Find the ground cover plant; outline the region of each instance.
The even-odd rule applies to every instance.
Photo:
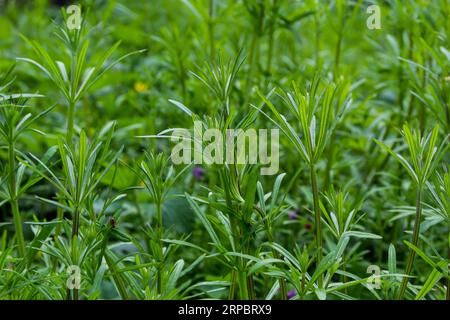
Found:
[[[450,67],[450,2],[446,0],[414,1],[389,0],[379,1],[351,0],[345,1],[243,0],[59,1],[42,0],[36,1],[0,1],[0,299],[27,299],[72,300],[120,299],[129,300],[208,299],[352,300],[363,299],[450,300]]]

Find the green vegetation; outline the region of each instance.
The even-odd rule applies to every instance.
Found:
[[[0,299],[86,299],[317,299],[340,300],[367,299],[450,300],[450,154],[448,148],[450,128],[450,3],[446,0],[420,1],[360,1],[222,0],[80,1],[81,21],[74,10],[50,0],[28,2],[0,0]],[[262,174],[268,163],[252,162],[251,136],[240,136],[244,131],[279,129],[279,171],[273,175]],[[194,147],[192,158],[181,164],[174,159],[174,144],[185,140]],[[231,137],[239,142],[230,149],[211,148],[212,142],[227,141]],[[227,159],[247,158],[247,163],[210,161],[222,154]],[[199,153],[208,149],[211,157],[198,162]],[[205,138],[208,129],[218,129],[216,136]],[[183,128],[191,137],[179,135]]]

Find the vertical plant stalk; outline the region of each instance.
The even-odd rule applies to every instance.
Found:
[[[314,164],[311,164],[310,167],[311,183],[312,187],[313,199],[313,205],[315,220],[316,236],[317,256],[316,261],[318,266],[322,260],[322,235],[321,216],[319,202],[319,193],[317,181],[316,169]],[[324,279],[323,273],[318,279],[318,284],[321,289]]]
[[[258,52],[259,50],[258,41],[263,29],[264,18],[265,14],[264,5],[261,1],[260,5],[257,25],[253,34],[250,47],[249,56],[249,69],[246,82],[246,86],[247,98],[251,92],[251,88],[253,84],[253,76],[255,67],[259,56]],[[243,104],[246,105],[247,103]]]
[[[347,258],[344,252],[342,255],[342,271],[347,272],[346,266],[347,260]],[[346,283],[347,281],[347,277],[344,273],[341,277],[343,283]],[[348,289],[346,286],[344,289],[344,294],[346,294],[348,293]]]
[[[11,211],[12,209],[15,230],[19,254],[21,258],[25,257],[25,245],[22,226],[22,220],[20,214],[17,195],[16,177],[15,170],[16,165],[15,158],[15,143],[13,139],[9,144],[8,152],[9,156],[9,179],[10,197]]]
[[[239,300],[249,300],[249,290],[248,286],[249,284],[247,280],[247,275],[245,271],[245,260],[241,257],[237,257],[237,280],[239,291]],[[232,231],[235,236],[235,242],[240,243],[241,241],[239,228],[235,219],[231,217],[231,225]],[[238,251],[242,252],[242,248]]]
[[[245,272],[247,281],[246,280],[247,284],[248,298],[251,300],[255,300],[256,298],[256,296],[254,288],[254,283],[253,276],[251,275],[247,275],[247,272]],[[249,244],[245,245],[244,252],[246,254],[251,254],[249,248]],[[243,265],[244,267],[245,265],[245,261],[242,261]]]
[[[77,205],[74,209],[73,215],[72,220],[73,218],[72,225],[72,238],[78,237],[79,232],[80,218],[80,213],[78,208]]]
[[[75,103],[74,101],[70,101],[69,104],[68,114],[67,125],[67,129],[66,127],[67,133],[67,141],[71,146],[73,141],[72,141],[74,133],[75,112]]]
[[[449,300],[450,300],[450,262],[447,267],[448,271],[447,286],[446,299]],[[448,249],[447,247],[448,252],[447,256],[450,261],[450,232],[449,233],[449,235],[448,240],[449,238]],[[450,223],[449,225],[449,231],[450,231]]]
[[[414,229],[412,239],[412,244],[417,247],[419,240],[419,234],[421,218],[422,208],[421,202],[422,194],[422,187],[418,186],[416,198],[416,211],[414,225]],[[398,299],[402,299],[406,290],[409,281],[409,277],[408,277],[411,273],[415,257],[415,251],[410,248],[406,267],[405,272],[406,277],[403,278],[399,292]]]
[[[280,290],[281,300],[286,300],[287,298],[287,290],[286,283],[285,279],[280,278],[279,280]],[[270,225],[268,223],[267,228],[267,232],[268,238],[271,243],[275,243],[274,240],[273,234],[272,233],[272,229]],[[276,259],[280,259],[280,256],[278,252],[274,249],[272,249],[272,253],[274,258]]]
[[[302,270],[301,281],[301,287],[300,300],[302,300],[304,299],[306,283],[306,270]]]
[[[230,288],[229,297],[234,297],[236,285],[236,283],[239,291],[239,299],[244,300],[249,300],[249,287],[250,283],[248,281],[247,275],[245,271],[245,262],[243,258],[237,256],[235,264],[237,268],[232,270],[232,276]],[[242,243],[241,238],[241,233],[238,224],[238,222],[234,216],[230,216],[230,226],[234,242],[238,244]],[[232,203],[231,196],[224,179],[224,175],[221,175],[221,182],[224,187],[225,193],[225,198],[228,208],[236,209],[235,208]],[[230,165],[230,171],[232,175],[232,179],[237,179],[236,171],[236,167],[234,165]],[[242,253],[242,247],[240,247],[238,251]]]
[[[72,234],[71,241],[72,253],[73,257],[72,258],[73,262],[77,260],[75,254],[76,250],[75,247],[78,243],[77,240],[79,232],[80,218],[80,214],[78,206],[76,204],[72,216]],[[72,146],[73,142],[74,129],[75,115],[75,101],[71,100],[69,102],[67,123],[66,134],[66,139],[69,146]],[[74,288],[72,291],[72,300],[78,300],[78,289]],[[59,202],[64,202],[61,198]]]
[[[229,292],[228,296],[228,300],[234,300],[234,296],[236,288],[237,277],[237,273],[236,270],[232,269],[231,272],[231,280]]]
[[[62,221],[64,218],[64,210],[61,208],[59,207],[56,209],[57,213],[57,221],[63,222]],[[55,231],[54,237],[58,237],[61,235],[62,229],[62,223],[58,223],[56,226]],[[56,198],[61,198],[57,196],[59,195],[57,193],[57,195]],[[61,201],[63,200],[58,200]]]
[[[214,16],[214,0],[210,0],[209,3],[209,14],[208,27],[208,31],[210,46],[210,57],[211,61],[214,61],[215,57],[215,51],[214,32],[214,23],[215,25]]]
[[[158,294],[162,294],[162,273],[161,275],[162,267],[163,243],[162,240],[162,208],[161,203],[158,199],[156,203],[157,223],[157,238],[158,240],[161,257],[161,261],[159,261],[157,272],[157,290]]]
[[[72,240],[71,244],[72,252],[72,261],[74,264],[77,260],[78,262],[77,251],[78,251],[75,246],[79,245],[78,244],[77,239],[79,234],[80,216],[80,212],[78,206],[76,205],[73,212],[72,221]],[[72,289],[72,299],[74,300],[78,300],[78,290],[79,289],[76,288]]]
[[[335,82],[339,75],[339,69],[341,57],[341,52],[343,33],[343,28],[342,23],[340,29],[339,27],[338,35],[338,39],[335,50],[335,62],[333,80],[334,78]]]
[[[329,145],[328,153],[329,151],[329,156],[327,160],[325,171],[325,177],[323,185],[325,186],[325,188],[330,184],[331,180],[331,172],[333,167],[334,161],[334,149],[336,144],[333,144],[333,143]]]
[[[247,276],[247,286],[249,294],[249,300],[255,300],[256,298],[256,296],[254,288],[254,281],[252,276]]]
[[[105,251],[105,253],[104,257],[113,278],[114,282],[116,285],[120,296],[121,296],[122,300],[127,300],[129,299],[123,279],[118,271],[116,267],[116,263],[113,259],[113,258],[108,251]]]
[[[249,294],[247,278],[246,273],[244,270],[244,262],[242,258],[239,258],[239,267],[238,278],[239,286],[240,300],[249,300]]]
[[[320,35],[320,22],[319,17],[317,12],[315,15],[314,13],[315,31],[315,60],[316,68],[320,68],[321,63],[320,58],[320,40],[321,42]]]
[[[278,15],[278,5],[277,0],[273,0],[272,6],[273,8],[273,13],[274,17],[270,24],[268,32],[268,38],[269,36],[268,44],[267,59],[267,63],[266,70],[269,77],[272,75],[272,62],[274,43],[274,37],[275,27]]]

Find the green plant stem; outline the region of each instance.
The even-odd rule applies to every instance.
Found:
[[[314,13],[315,31],[315,58],[316,68],[318,68],[319,69],[321,64],[320,57],[320,22],[319,17],[317,12],[315,15]]]
[[[274,17],[270,24],[268,34],[269,39],[268,41],[267,62],[266,70],[269,77],[272,75],[272,59],[273,55],[274,39],[275,26],[276,24],[278,13],[278,5],[277,0],[273,0],[272,6],[273,8],[273,13]]]
[[[421,216],[422,208],[421,202],[422,194],[422,187],[418,186],[416,197],[416,211],[414,225],[414,229],[412,239],[412,244],[417,247],[418,247]],[[410,248],[407,262],[405,272],[405,276],[402,281],[398,297],[398,299],[403,299],[404,294],[406,290],[409,280],[409,276],[411,273],[415,257],[415,251]]]
[[[231,270],[231,282],[228,296],[228,300],[234,300],[234,295],[236,288],[237,277],[237,273],[235,269]]]
[[[12,140],[9,145],[8,151],[9,157],[9,178],[10,198],[11,210],[12,210],[18,249],[20,257],[25,257],[25,245],[22,226],[22,221],[19,209],[17,194],[16,190],[17,188],[16,184],[15,159],[15,144]]]
[[[123,280],[120,275],[117,271],[114,260],[112,255],[109,251],[107,247],[108,241],[110,237],[110,230],[108,230],[105,235],[102,241],[101,249],[97,266],[97,270],[100,269],[103,257],[109,269],[120,296],[124,300],[128,300],[128,295]]]
[[[341,54],[341,50],[343,34],[343,27],[341,26],[338,33],[338,40],[335,51],[335,60],[334,73],[333,77],[335,82],[339,75],[339,69]]]
[[[59,237],[61,234],[62,230],[62,221],[64,218],[64,211],[63,209],[58,207],[56,210],[57,210],[57,221],[60,221],[61,223],[58,223],[55,229],[55,237]],[[58,195],[55,197],[59,198]],[[58,200],[61,201],[63,200]]]
[[[75,112],[75,103],[74,101],[70,101],[69,104],[66,133],[67,135],[67,142],[70,144],[68,145],[72,145],[74,132]]]
[[[252,276],[247,276],[247,289],[249,293],[249,299],[251,300],[255,300],[256,298],[256,296],[254,288],[254,281]]]
[[[450,300],[450,263],[448,267],[448,272],[449,278],[447,280],[447,285],[446,300]],[[448,257],[450,260],[450,248],[448,251]]]
[[[107,249],[106,249],[104,257],[113,278],[115,284],[116,284],[119,294],[123,300],[129,300],[128,295],[126,290],[125,285],[121,276],[118,272],[116,267],[116,263],[113,259],[112,253]]]
[[[243,258],[239,258],[239,266],[238,279],[240,296],[240,300],[249,300],[249,295],[247,279],[246,273],[244,270]]]
[[[79,210],[78,206],[75,206],[73,213],[72,222],[72,240],[71,244],[72,256],[72,263],[76,263],[77,260],[78,262],[78,256],[77,252],[78,250],[74,247],[78,244],[77,240],[79,232],[80,211]],[[78,300],[78,289],[74,288],[72,291],[72,299],[74,300]]]
[[[279,279],[280,290],[281,300],[286,300],[287,298],[287,289],[285,279]],[[270,225],[267,225],[267,233],[270,243],[274,243],[274,238],[272,233],[272,229]],[[279,259],[280,257],[278,251],[277,252],[274,248],[272,251],[272,253],[275,259]]]
[[[73,215],[72,228],[72,238],[77,237],[78,237],[79,231],[80,217],[80,213],[78,208],[77,205],[74,209]]]
[[[314,164],[311,164],[310,167],[311,183],[313,196],[313,200],[315,220],[316,237],[317,255],[317,260],[316,262],[318,266],[322,259],[322,237],[321,216],[319,204],[319,193],[317,181],[316,169]],[[322,288],[324,278],[323,274],[319,277],[318,282],[319,288]]]
[[[211,61],[214,61],[215,57],[215,52],[214,33],[214,0],[210,0],[209,3],[209,11],[208,30],[210,46],[210,57]]]
[[[162,209],[161,202],[157,200],[156,204],[157,222],[157,235],[160,251],[160,255],[161,261],[159,261],[157,272],[157,290],[158,294],[162,294],[162,258],[163,252],[162,231]]]
[[[247,76],[246,86],[247,98],[250,94],[253,81],[253,77],[255,66],[257,63],[257,59],[258,55],[257,51],[259,50],[258,46],[258,42],[263,26],[265,12],[264,11],[264,5],[261,1],[260,5],[257,25],[253,34],[250,47],[249,56],[249,70]],[[247,106],[247,103],[243,104]]]
[[[248,297],[250,300],[254,300],[256,297],[256,293],[255,295],[253,276],[251,275],[247,275],[246,273]],[[249,249],[249,245],[248,244],[245,246],[244,253],[247,254],[254,255],[252,254],[251,254]],[[245,261],[242,261],[242,266],[245,266]]]
[[[245,269],[245,262],[243,258],[239,257],[238,256],[237,261],[238,267],[237,278],[239,289],[239,299],[242,300],[248,300],[249,298],[249,291],[248,286],[249,284],[247,280],[247,275]],[[240,235],[239,229],[235,221],[232,225],[233,234]],[[239,244],[241,240],[240,236],[236,239]],[[238,251],[242,252],[242,246]]]
[[[346,264],[347,262],[345,254],[343,254],[342,257],[342,269],[345,273],[346,271]],[[343,274],[341,279],[344,284],[347,282],[347,278],[345,274]],[[348,289],[346,286],[344,289],[344,293],[346,294],[348,293]]]
[[[334,144],[332,143],[329,147],[328,155],[329,154],[327,161],[325,172],[325,178],[323,184],[325,186],[329,186],[331,179],[331,173],[334,162],[334,149],[336,144]]]
[[[304,298],[305,293],[306,279],[306,270],[302,270],[301,283],[301,287],[300,300],[303,300]]]
[[[245,264],[244,259],[240,257],[236,257],[237,273],[237,282],[239,290],[239,300],[249,300],[249,295],[247,277],[245,270]],[[239,227],[238,226],[235,218],[230,216],[230,221],[231,229],[235,239],[234,240],[235,243],[241,243]],[[242,253],[242,247],[238,249]]]
[[[448,267],[447,289],[446,296],[447,301],[448,300],[450,300],[450,263],[449,263],[447,269]],[[450,234],[449,232],[448,242],[449,240],[447,251],[447,256],[450,262]],[[450,224],[449,226],[449,231],[450,229]]]
[[[12,198],[11,201],[11,207],[13,214],[14,224],[15,228],[16,236],[20,257],[25,257],[25,245],[22,226],[22,221],[18,205],[18,201],[17,198]]]

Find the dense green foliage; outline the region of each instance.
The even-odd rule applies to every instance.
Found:
[[[391,0],[375,1],[214,0],[80,1],[82,20],[80,28],[69,28],[72,11],[49,0],[0,2],[0,299],[438,299],[450,299],[450,157],[448,146],[450,127],[450,4],[449,0],[411,1]],[[168,139],[177,127],[195,132],[216,127],[225,138],[228,129],[280,129],[280,168],[276,175],[261,175],[260,164],[174,164],[171,154],[174,143]],[[367,8],[378,4],[381,28],[369,28],[369,21],[376,12]]]

